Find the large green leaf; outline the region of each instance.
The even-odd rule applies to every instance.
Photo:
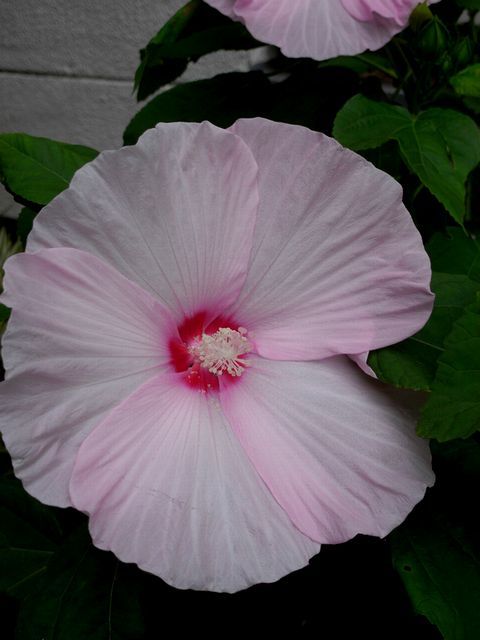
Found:
[[[36,216],[36,212],[31,209],[25,206],[20,212],[17,221],[17,233],[19,238],[24,246],[26,245],[27,239],[30,232],[33,226],[33,223]]]
[[[61,532],[53,510],[41,504],[25,492],[17,480],[8,478],[0,478],[0,520],[2,524],[0,534],[0,590],[16,596],[23,596],[35,588],[37,581],[46,570],[47,564],[57,548],[60,540]]]
[[[336,117],[333,134],[343,144],[355,150],[359,150],[377,147],[392,139],[398,142],[403,159],[411,171],[415,173],[436,198],[441,202],[457,222],[462,223],[465,215],[465,182],[470,172],[480,161],[480,132],[474,121],[467,116],[452,109],[432,108],[415,115],[400,107],[374,101],[358,95],[347,102]]]
[[[318,64],[318,68],[333,67],[341,67],[349,69],[360,74],[370,72],[373,70],[377,70],[394,78],[398,76],[388,57],[375,53],[367,52],[354,56],[338,56],[329,60],[323,61]]]
[[[440,487],[444,490],[448,489],[451,503],[457,513],[461,513],[464,506],[468,504],[472,496],[476,495],[480,478],[480,441],[473,437],[468,439],[458,439],[443,443],[432,440],[430,444],[435,464],[435,470],[438,476],[436,488]],[[465,514],[475,527],[478,527],[477,513]],[[480,545],[480,537],[476,540]],[[441,498],[442,504],[446,501]]]
[[[390,538],[392,546],[394,564],[402,579],[416,610],[425,616],[440,629],[445,640],[478,640],[480,634],[480,565],[461,529],[453,527],[449,521],[440,519],[433,514],[429,523],[412,520],[393,533]]]
[[[469,66],[450,78],[450,82],[458,94],[462,96],[466,96],[480,98],[480,63]]]
[[[372,352],[368,361],[381,380],[402,387],[433,391],[424,409],[418,430],[419,435],[444,440],[468,436],[480,427],[480,376],[477,370],[480,366],[480,318],[472,305],[476,301],[480,288],[480,243],[475,239],[469,237],[460,229],[449,229],[447,234],[435,234],[427,246],[433,269],[441,269],[447,273],[433,273],[432,288],[436,295],[434,310],[425,327],[414,336],[396,345]]]
[[[462,274],[475,281],[480,284],[480,240],[466,235],[460,228],[447,228],[446,233],[437,233],[432,237],[427,246],[427,250],[432,264],[432,270],[452,274]]]
[[[21,607],[17,630],[17,640],[109,640],[136,640],[144,637],[143,621],[134,576],[127,565],[123,565],[111,554],[99,551],[93,547],[85,527],[79,527],[49,561],[45,572],[35,591],[27,597]]]
[[[7,307],[4,304],[0,303],[0,330],[2,326],[7,320],[8,320],[10,316],[11,310]]]
[[[135,73],[134,88],[137,92],[137,100],[143,100],[161,86],[170,82],[183,73],[187,66],[189,60],[158,60],[152,70],[151,59],[162,46],[167,46],[180,38],[183,31],[197,11],[200,4],[199,0],[192,0],[176,12],[173,16],[151,40],[145,49],[140,50],[141,62]]]
[[[86,163],[94,159],[98,152],[88,147],[68,144],[40,137],[36,137],[21,133],[0,134],[0,180],[11,193],[22,200],[41,205],[47,204],[51,199],[66,188],[76,170]]]
[[[480,0],[456,0],[456,2],[459,6],[472,10],[480,10]]]
[[[476,504],[480,471],[480,446],[473,438],[466,441],[458,440],[443,444],[432,442],[432,452],[434,456],[434,468],[437,478],[435,485],[428,493],[426,499],[417,507],[404,524],[397,528],[389,537],[392,548],[394,564],[409,594],[415,609],[438,627],[446,640],[476,640],[480,635],[480,553],[477,511],[471,506]]]
[[[247,49],[260,45],[250,35],[243,25],[237,22],[233,22],[218,12],[199,0],[192,0],[176,12],[172,17],[150,41],[145,49],[141,50],[141,63],[135,74],[135,87],[138,99],[142,100],[162,86],[170,82],[183,73],[190,61],[195,61],[212,51]]]
[[[391,139],[395,139],[397,132],[411,126],[411,117],[408,111],[404,108],[370,100],[361,95],[356,95],[349,100],[338,113],[334,124],[333,133],[334,137],[344,145],[354,150],[360,150],[378,147]]]
[[[0,479],[0,592],[21,600],[20,613],[16,637],[20,640],[83,640],[88,637],[94,640],[136,640],[144,637],[143,617],[141,602],[144,598],[141,572],[129,565],[123,565],[110,554],[94,549],[84,519],[69,510],[61,510],[45,506],[27,494],[19,481],[8,474]],[[64,533],[74,530],[66,538]]]
[[[434,343],[425,342],[420,334],[392,346],[369,352],[368,363],[380,380],[401,388],[407,388],[417,390],[429,390],[435,375],[437,358],[443,350]]]
[[[468,437],[480,428],[480,301],[470,306],[457,321],[444,343],[445,351],[439,358],[436,376],[432,386],[432,394],[423,409],[417,431],[420,436],[435,438],[441,441]]]
[[[434,307],[431,317],[423,329],[410,338],[398,344],[371,352],[367,361],[381,380],[399,387],[420,390],[430,390],[434,381],[438,359],[443,353],[445,339],[450,332],[454,323],[462,314],[466,305],[474,302],[480,284],[461,273],[434,273],[432,277],[432,289],[436,296]]]
[[[207,120],[219,126],[228,126],[240,117],[249,117],[257,114],[263,96],[270,84],[262,72],[251,72],[247,73],[235,72],[216,76],[211,79],[182,84],[160,94],[151,101],[132,119],[124,133],[124,144],[134,144],[143,132],[161,122],[172,122],[176,121],[197,122]]]
[[[450,78],[450,82],[458,95],[462,97],[466,105],[476,113],[480,113],[480,63],[478,63],[468,67],[457,74]]]

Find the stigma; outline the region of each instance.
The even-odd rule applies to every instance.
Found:
[[[248,339],[246,329],[238,326],[238,330],[222,327],[212,334],[203,333],[200,340],[196,340],[190,346],[188,350],[194,360],[198,361],[201,367],[205,368],[213,375],[220,376],[226,373],[233,377],[237,377],[241,376],[245,368],[249,366],[249,362],[243,356],[252,351],[253,346]]]

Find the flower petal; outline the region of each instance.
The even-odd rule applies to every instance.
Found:
[[[433,297],[429,290],[430,265],[419,234],[401,201],[402,191],[398,183],[356,154],[342,147],[332,139],[301,127],[254,119],[238,121],[232,128],[250,146],[259,167],[260,203],[248,276],[239,298],[229,311],[250,331],[254,331],[258,351],[262,356],[278,359],[316,359],[340,353],[357,354],[397,342],[413,334],[424,325],[431,312]]]
[[[90,528],[95,545],[111,550],[122,560],[135,563],[177,587],[233,592],[258,582],[270,582],[306,564],[319,547],[295,528],[261,481],[222,415],[219,405],[204,394],[193,392],[179,383],[174,373],[155,377],[130,396],[91,433],[80,448],[71,483],[71,494],[74,505],[90,515]]]
[[[236,18],[234,10],[235,0],[206,0],[207,4],[208,4],[215,8],[219,11],[231,18]]]
[[[365,352],[360,354],[350,354],[349,356],[352,361],[356,363],[359,368],[365,373],[375,379],[379,379],[375,373],[372,368],[368,364],[368,360],[369,352]]]
[[[323,60],[342,55],[355,55],[368,49],[375,50],[387,43],[391,37],[406,27],[411,13],[420,0],[350,0],[206,0],[206,2],[228,16],[243,22],[254,37],[263,42],[278,46],[287,57],[308,57],[318,60]],[[433,4],[441,0],[427,0],[427,4]]]
[[[314,363],[277,362],[251,357],[251,367],[242,378],[241,384],[221,388],[220,399],[226,416],[253,464],[279,503],[302,532],[321,543],[340,543],[360,533],[384,537],[403,520],[433,482],[428,443],[414,435],[415,418],[407,408],[407,396],[390,389],[366,376],[347,358],[341,356]]]
[[[287,57],[309,57],[320,61],[340,55],[355,55],[368,49],[376,50],[385,44],[394,34],[399,32],[405,25],[399,26],[392,20],[377,20],[373,22],[360,22],[350,15],[339,0],[252,0],[237,0],[233,3],[222,0],[205,0],[210,4],[232,18],[232,13],[245,24],[254,37],[263,42],[278,46]]]
[[[408,23],[410,15],[416,6],[421,3],[421,0],[341,0],[344,7],[355,19],[362,21],[374,21],[380,17],[387,18],[393,20],[398,24],[400,29],[403,29]]]
[[[166,123],[146,132],[136,145],[112,152],[104,152],[76,173],[69,188],[52,201],[38,216],[28,242],[28,251],[58,246],[70,246],[87,251],[104,259],[129,278],[149,290],[173,311],[178,319],[215,304],[216,313],[235,299],[243,283],[249,256],[258,200],[256,181],[257,166],[247,146],[236,136],[210,124]]]
[[[3,342],[3,353],[7,380],[0,387],[0,425],[6,445],[12,456],[16,475],[22,479],[29,492],[46,503],[61,506],[69,506],[68,485],[77,449],[86,435],[121,400],[157,372],[165,370],[170,356],[167,347],[168,336],[174,330],[165,309],[146,292],[97,258],[74,249],[51,249],[32,254],[20,254],[8,260],[6,266],[4,302],[14,308]]]

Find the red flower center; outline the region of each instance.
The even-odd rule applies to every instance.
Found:
[[[249,363],[244,357],[254,349],[247,336],[247,330],[235,324],[232,320],[220,316],[206,325],[206,312],[200,312],[192,316],[186,318],[178,328],[178,337],[170,339],[169,345],[171,356],[171,363],[176,372],[184,373],[183,378],[188,385],[204,392],[219,391],[218,376],[225,376],[224,379],[232,382],[240,377]]]

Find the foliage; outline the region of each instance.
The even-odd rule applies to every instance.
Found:
[[[374,101],[359,95],[352,98],[337,115],[333,132],[335,137],[343,144],[355,150],[360,150],[378,147],[390,140],[397,140],[402,159],[408,167],[443,205],[457,222],[462,223],[465,215],[465,182],[472,169],[476,167],[480,160],[480,131],[473,120],[453,109],[431,108],[416,114],[411,114],[404,108]]]
[[[14,133],[0,135],[0,178],[5,187],[22,202],[33,203],[37,205],[45,205],[55,196],[67,187],[75,171],[87,162],[93,160],[97,154],[95,150],[82,146],[63,143],[43,138],[39,138],[25,134]]]
[[[480,8],[480,0],[445,0],[429,7],[421,5],[407,28],[379,51],[315,62],[307,59],[291,60],[272,47],[270,60],[253,71],[230,73],[182,84],[181,76],[191,62],[219,49],[248,50],[259,45],[240,23],[235,23],[198,0],[191,0],[168,21],[142,50],[134,86],[140,101],[153,95],[126,127],[123,140],[129,145],[156,122],[208,120],[226,127],[238,118],[258,115],[309,127],[333,136],[399,180],[404,189],[404,200],[424,240],[432,264],[435,305],[430,321],[414,336],[398,344],[370,353],[368,362],[382,382],[426,393],[426,400],[418,425],[418,435],[431,438],[437,484],[406,522],[390,536],[388,544],[363,538],[322,552],[309,568],[274,585],[256,587],[231,597],[177,591],[90,545],[84,516],[38,504],[12,476],[6,452],[1,453],[0,508],[0,589],[5,595],[5,629],[16,627],[16,638],[59,640],[160,637],[159,607],[172,623],[174,606],[190,613],[175,620],[180,634],[201,623],[206,631],[221,631],[233,622],[247,632],[254,619],[258,631],[299,634],[331,627],[348,635],[345,619],[355,617],[358,630],[372,637],[414,637],[468,640],[480,637],[478,599],[480,595],[479,532],[474,517],[480,468],[480,240],[480,68],[479,27],[472,18]],[[0,135],[0,180],[24,207],[15,230],[9,222],[9,236],[24,246],[36,213],[68,185],[76,169],[96,156],[96,150],[17,133]],[[0,327],[10,312],[0,305]],[[321,609],[318,626],[313,612]],[[403,591],[391,563],[405,586]]]
[[[470,507],[476,496],[480,470],[480,446],[476,440],[459,441],[433,446],[437,484],[422,505],[390,537],[393,561],[417,611],[428,617],[440,630],[445,640],[476,640],[480,625],[480,612],[478,605],[480,594],[480,558],[478,542],[478,528]]]

